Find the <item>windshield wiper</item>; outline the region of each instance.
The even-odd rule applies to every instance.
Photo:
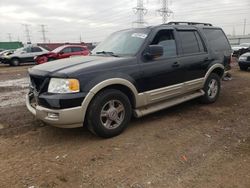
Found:
[[[103,54],[107,55],[105,54],[110,55],[114,57],[120,57],[112,52],[104,51],[98,51],[100,52],[96,52],[96,54]]]

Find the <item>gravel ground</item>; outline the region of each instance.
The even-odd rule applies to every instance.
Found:
[[[209,105],[202,105],[195,100],[147,116],[140,119],[133,119],[128,128],[122,135],[109,139],[101,139],[89,133],[85,128],[71,129],[61,129],[48,126],[36,120],[27,110],[23,101],[10,105],[1,105],[0,110],[0,187],[7,188],[11,187],[16,188],[28,187],[36,188],[101,187],[129,187],[133,188],[150,187],[172,187],[176,188],[199,187],[217,187],[221,188],[250,187],[250,93],[250,71],[246,72],[239,71],[236,66],[232,71],[233,79],[229,81],[223,81],[221,95],[216,103]],[[21,84],[13,85],[16,81],[6,86],[1,84],[3,80],[17,79],[22,78],[27,74],[27,66],[20,67],[0,67],[0,104],[4,103],[2,93],[8,93],[11,98],[23,98],[24,94],[15,95],[20,89]],[[22,75],[18,78],[17,74]],[[24,91],[26,86],[24,82]]]

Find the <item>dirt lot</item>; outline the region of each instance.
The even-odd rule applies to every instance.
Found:
[[[24,66],[18,68],[8,67],[0,67],[0,115],[0,187],[11,187],[50,188],[54,187],[67,188],[72,187],[76,188],[93,187],[130,187],[134,188],[149,187],[172,187],[176,188],[183,187],[217,187],[221,188],[250,187],[250,72],[240,72],[236,66],[233,71],[233,81],[222,82],[222,90],[220,98],[216,103],[209,105],[201,105],[195,100],[145,117],[141,119],[133,119],[128,128],[122,135],[111,139],[101,139],[91,134],[84,128],[66,130],[47,126],[33,118],[24,105],[24,100],[17,100],[24,97],[24,93],[27,89],[27,82],[24,77],[28,67]],[[17,79],[13,82],[4,85],[4,80]],[[18,101],[13,103],[14,98]]]

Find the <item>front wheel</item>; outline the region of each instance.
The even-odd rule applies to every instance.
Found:
[[[108,138],[116,136],[123,132],[123,131],[127,126],[130,120],[132,112],[131,104],[128,98],[125,94],[118,90],[112,89],[107,89],[98,93],[90,104],[88,108],[87,117],[86,115],[88,129],[93,133],[101,137]]]
[[[11,59],[10,65],[13,66],[19,66],[20,64],[20,60],[18,58],[15,58]]]
[[[211,73],[211,74],[206,81],[203,89],[205,93],[204,96],[201,97],[201,102],[207,104],[212,103],[216,101],[219,95],[221,86],[220,78],[217,74],[213,73]]]

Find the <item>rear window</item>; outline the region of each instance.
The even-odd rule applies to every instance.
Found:
[[[224,33],[221,29],[210,29],[206,28],[208,29],[204,29],[204,32],[209,44],[214,51],[219,51],[230,50],[231,48],[227,39]]]

